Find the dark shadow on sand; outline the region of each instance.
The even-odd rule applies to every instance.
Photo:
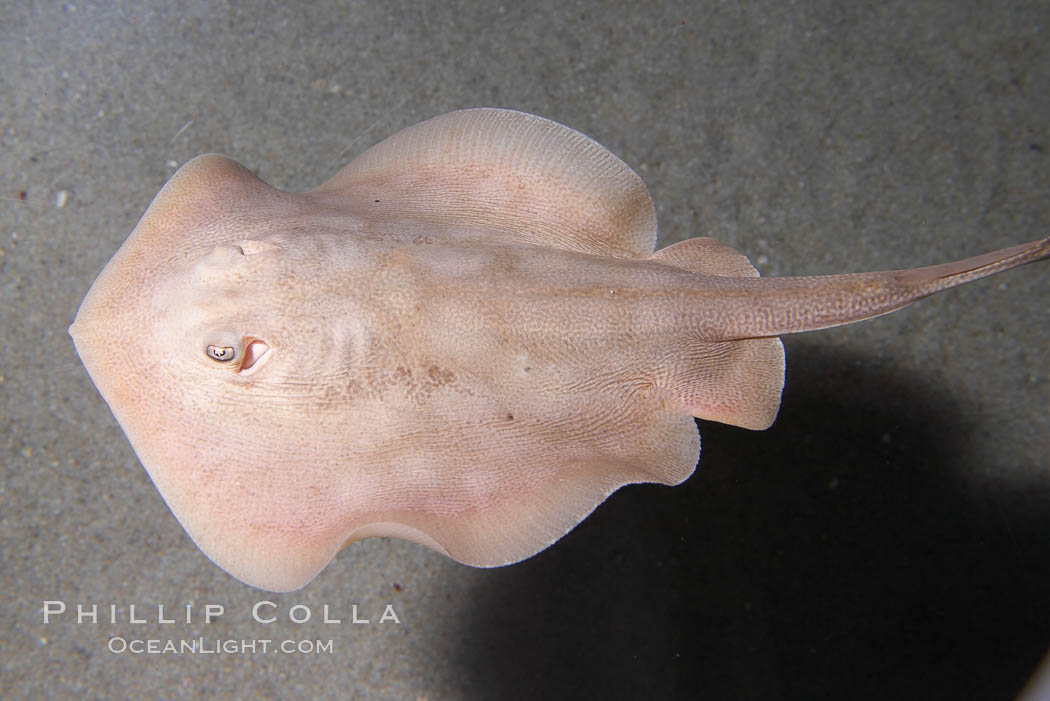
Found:
[[[848,699],[1013,698],[1050,642],[1050,540],[1045,519],[1050,510],[1048,491],[978,493],[959,476],[967,468],[967,442],[971,431],[944,392],[891,368],[872,367],[867,360],[795,341],[789,349],[788,380],[780,417],[771,430],[761,433],[702,423],[703,455],[695,475],[680,487],[634,486],[620,491],[556,546],[524,563],[488,572],[476,591],[470,617],[462,621],[453,655],[467,696],[480,699],[702,699]]]

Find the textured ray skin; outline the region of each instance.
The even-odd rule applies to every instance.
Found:
[[[657,227],[650,197],[636,174],[593,140],[542,118],[503,110],[468,110],[425,121],[372,148],[319,188],[302,194],[277,191],[228,158],[210,154],[189,162],[171,179],[91,288],[70,330],[79,355],[170,508],[202,550],[231,574],[256,587],[286,591],[305,585],[345,544],[373,535],[412,539],[468,564],[492,567],[528,557],[560,538],[618,487],[631,482],[679,483],[691,474],[700,448],[693,416],[761,430],[776,417],[783,381],[783,349],[776,336],[870,318],[951,286],[1050,256],[1050,238],[947,265],[905,271],[805,278],[763,279],[738,252],[709,238],[692,239],[653,253]]]

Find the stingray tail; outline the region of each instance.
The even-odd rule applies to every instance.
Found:
[[[937,292],[965,284],[1025,264],[1050,258],[1050,236],[1030,243],[1014,246],[955,262],[908,270],[823,276],[771,278],[726,278],[715,281],[719,294],[719,314],[704,325],[701,335],[712,340],[730,340],[772,336],[814,330],[861,321],[891,312]]]
[[[753,429],[766,428],[775,419],[783,386],[784,368],[783,349],[777,336],[846,324],[886,314],[939,291],[960,285],[1024,264],[1050,258],[1050,236],[1041,240],[992,252],[957,262],[908,270],[812,277],[761,278],[743,255],[706,237],[691,239],[660,250],[651,259],[705,276],[701,287],[718,301],[697,312],[696,327],[681,341],[661,388],[671,400],[695,416]]]

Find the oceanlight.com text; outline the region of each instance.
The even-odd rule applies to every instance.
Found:
[[[203,637],[183,639],[144,639],[115,636],[109,639],[107,646],[109,653],[134,655],[143,654],[228,654],[334,654],[334,645],[332,640],[315,640],[227,639],[210,639]]]

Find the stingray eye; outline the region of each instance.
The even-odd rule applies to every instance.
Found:
[[[206,354],[215,361],[222,362],[232,361],[235,356],[235,348],[228,346],[208,345],[206,349]]]

